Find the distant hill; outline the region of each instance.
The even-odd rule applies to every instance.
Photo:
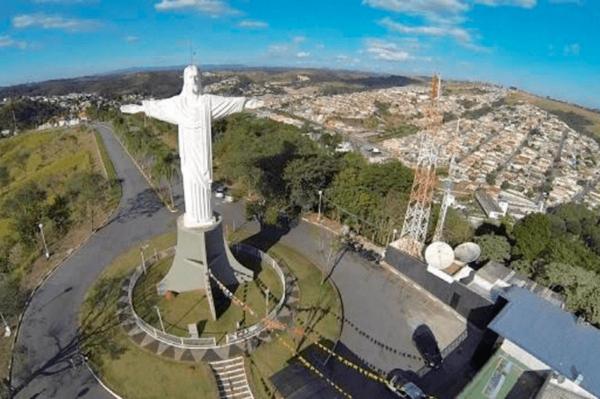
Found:
[[[71,93],[96,93],[107,98],[118,98],[123,95],[132,94],[140,94],[144,96],[165,97],[177,94],[181,87],[181,73],[183,66],[155,68],[132,68],[100,75],[80,77],[76,78],[52,80],[0,88],[0,99],[24,96],[42,96],[63,95]],[[299,74],[305,74],[309,76],[312,83],[321,83],[334,82],[350,85],[356,89],[382,88],[396,86],[402,86],[420,81],[415,79],[396,75],[380,75],[371,73],[318,69],[267,67],[256,68],[239,65],[209,65],[201,67],[203,71],[215,71],[227,73],[244,75],[254,82],[261,83],[267,80],[292,80]],[[216,77],[205,77],[202,84],[207,85],[221,79]]]

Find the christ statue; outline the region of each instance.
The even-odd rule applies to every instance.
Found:
[[[211,225],[214,221],[211,205],[212,164],[211,125],[212,121],[246,109],[254,109],[262,106],[262,101],[240,97],[226,97],[202,93],[199,69],[194,65],[190,65],[184,69],[184,82],[181,94],[167,99],[142,101],[142,105],[123,105],[120,111],[131,114],[143,112],[148,116],[173,124],[178,125],[178,143],[181,165],[184,193],[185,212],[183,224],[188,228],[196,228]]]

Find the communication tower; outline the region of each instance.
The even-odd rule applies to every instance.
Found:
[[[434,191],[437,182],[436,175],[436,170],[438,154],[438,148],[434,143],[433,138],[442,122],[441,116],[438,110],[437,103],[441,89],[440,77],[436,74],[432,77],[431,86],[430,103],[426,112],[427,122],[427,128],[421,135],[421,140],[411,193],[400,237],[393,245],[405,252],[415,257],[422,257],[422,252],[428,228]]]
[[[443,231],[446,217],[449,206],[454,202],[454,197],[452,194],[453,183],[456,171],[456,165],[455,158],[456,157],[452,156],[449,164],[448,173],[448,179],[445,184],[445,190],[443,199],[441,204],[441,208],[433,238],[433,241],[442,241],[443,237]]]

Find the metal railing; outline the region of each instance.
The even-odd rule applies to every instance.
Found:
[[[266,318],[251,326],[226,334],[224,345],[218,345],[215,337],[196,338],[186,337],[182,337],[167,333],[153,326],[140,317],[136,312],[133,303],[133,292],[139,279],[144,273],[144,267],[140,264],[131,275],[128,287],[128,302],[131,313],[137,327],[153,338],[167,345],[173,346],[185,349],[213,349],[230,345],[246,341],[258,335],[267,329],[267,321],[274,320],[285,303],[286,293],[286,289],[285,276],[278,263],[272,257],[256,248],[245,244],[238,243],[233,246],[233,252],[243,252],[256,258],[273,269],[280,279],[282,286],[282,295],[276,306],[271,311]],[[148,260],[145,269],[147,270],[151,267],[156,264],[158,260],[174,253],[174,247],[160,253],[159,255]]]

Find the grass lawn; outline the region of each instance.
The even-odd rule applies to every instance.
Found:
[[[276,244],[267,252],[272,256],[280,261],[285,263],[298,280],[300,292],[299,304],[296,306],[299,310],[295,320],[296,326],[302,326],[315,333],[309,335],[310,339],[304,339],[288,332],[282,332],[278,333],[281,338],[293,346],[299,352],[312,345],[311,339],[316,339],[327,346],[327,341],[334,342],[338,339],[341,332],[341,321],[336,317],[342,315],[341,301],[335,288],[329,283],[321,284],[322,275],[318,268],[298,252],[282,244]],[[295,356],[276,339],[271,342],[262,345],[246,360],[248,375],[255,398],[273,398],[275,390],[270,381],[270,377],[287,366],[288,362]],[[257,242],[255,246],[261,246]]]
[[[23,132],[16,136],[0,140],[0,166],[8,171],[8,183],[0,187],[0,206],[28,183],[34,183],[47,193],[45,199],[40,200],[38,206],[43,209],[51,205],[58,195],[67,197],[70,223],[66,232],[55,228],[53,223],[48,217],[43,219],[46,238],[52,255],[49,261],[42,257],[41,243],[28,246],[23,244],[18,233],[17,224],[20,219],[11,212],[0,212],[0,250],[10,248],[10,276],[18,279],[19,286],[23,292],[32,289],[48,271],[57,266],[67,255],[90,235],[92,228],[89,215],[93,211],[95,223],[94,227],[114,210],[120,198],[120,187],[116,185],[108,189],[103,199],[98,198],[86,205],[68,191],[69,182],[77,175],[91,173],[103,173],[101,152],[91,131],[84,127],[75,127],[40,131]],[[0,380],[6,376],[12,338],[8,339],[0,338]],[[15,329],[22,304],[10,305],[0,304],[0,309],[6,316],[11,327]],[[108,157],[106,169],[114,169]],[[0,207],[0,211],[8,209]]]
[[[127,399],[146,398],[217,398],[217,392],[214,378],[207,365],[197,364],[180,364],[157,357],[139,348],[129,340],[114,321],[117,295],[123,278],[129,274],[139,261],[139,250],[137,246],[121,256],[106,270],[88,295],[86,305],[82,310],[81,319],[84,330],[94,334],[84,341],[84,347],[104,381],[115,391]],[[313,329],[326,340],[335,341],[341,333],[341,323],[335,316],[341,314],[341,303],[336,291],[330,284],[320,285],[321,272],[300,254],[278,243],[269,250],[270,255],[285,263],[298,280],[300,291],[300,300],[297,320]],[[294,355],[276,340],[260,346],[247,360],[247,373],[256,398],[273,398],[273,388],[268,379],[272,375],[286,366]],[[192,293],[187,299],[182,296],[174,300],[184,299],[192,308],[193,317],[186,315],[181,321],[172,324],[172,328],[182,323],[187,333],[186,317],[194,321],[201,313],[202,298]],[[156,247],[159,251],[175,244],[175,234],[171,233],[156,238],[149,242],[149,253]],[[159,278],[161,269],[166,270],[171,261],[167,259],[155,267],[155,277],[149,271],[147,287],[155,297],[153,279]],[[247,296],[254,295],[257,303],[264,309],[264,298],[257,286],[252,288],[248,287]],[[301,339],[286,332],[280,332],[281,337],[297,347]],[[275,277],[265,273],[264,267],[258,277],[271,287],[279,286],[268,282]],[[299,350],[309,346],[311,342],[304,339]],[[227,312],[234,312],[235,305],[231,305]],[[159,306],[170,306],[163,302],[159,298]],[[241,295],[241,286],[235,293]],[[204,331],[211,326],[207,322]],[[281,290],[272,292],[281,295]],[[230,320],[238,320],[232,315]]]
[[[170,300],[156,294],[156,285],[167,273],[174,259],[170,257],[160,261],[157,265],[151,267],[147,275],[141,277],[134,291],[134,305],[138,314],[155,327],[160,329],[160,324],[154,306],[158,306],[161,312],[166,331],[172,334],[188,338],[188,324],[196,324],[201,336],[206,337],[214,336],[221,343],[227,333],[235,330],[238,320],[243,328],[257,323],[265,314],[266,301],[264,288],[269,287],[270,292],[269,311],[273,309],[281,297],[283,288],[276,274],[270,266],[257,264],[251,257],[238,258],[243,264],[257,272],[258,279],[232,289],[236,297],[245,303],[258,313],[254,316],[234,304],[227,305],[222,296],[217,296],[215,302],[218,310],[222,304],[227,308],[213,321],[208,306],[206,295],[202,292],[190,292],[180,294]]]
[[[139,262],[140,257],[138,245],[116,259],[103,273],[98,281],[88,294],[80,316],[82,327],[91,336],[84,340],[83,348],[88,352],[93,366],[110,388],[127,399],[146,398],[217,398],[217,390],[213,375],[207,365],[195,364],[183,364],[160,358],[139,348],[131,342],[115,321],[116,302],[122,281]],[[149,255],[155,248],[159,251],[175,245],[176,233],[168,233],[147,242]]]

